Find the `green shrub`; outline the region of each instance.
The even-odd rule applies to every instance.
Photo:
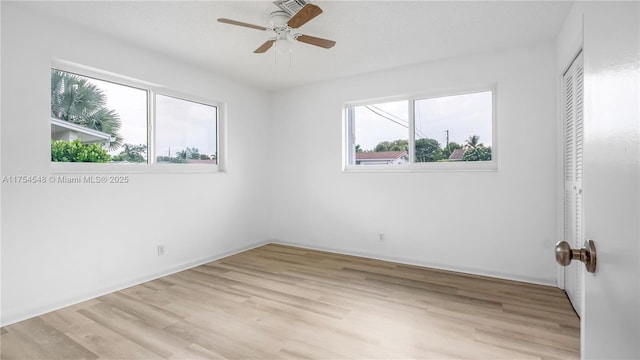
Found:
[[[492,157],[491,147],[477,146],[479,147],[469,148],[464,152],[463,157],[463,161],[490,161]]]
[[[102,163],[109,162],[111,158],[107,151],[98,144],[82,144],[80,140],[77,139],[73,141],[57,140],[51,142],[51,161],[56,162],[93,162]]]

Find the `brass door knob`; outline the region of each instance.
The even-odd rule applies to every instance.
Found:
[[[593,240],[589,240],[584,242],[584,247],[581,249],[571,249],[570,245],[565,241],[558,242],[555,247],[555,256],[557,263],[563,266],[568,266],[572,260],[579,260],[584,263],[587,271],[593,273],[595,272],[597,263],[596,248]]]

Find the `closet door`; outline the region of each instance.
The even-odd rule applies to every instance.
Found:
[[[583,83],[584,76],[583,71],[583,56],[580,52],[563,76],[564,140],[564,239],[575,249],[583,248],[583,222],[583,191],[582,187],[583,171]],[[583,264],[574,260],[569,266],[565,267],[565,289],[576,312],[581,317],[582,305],[581,293],[583,285]]]

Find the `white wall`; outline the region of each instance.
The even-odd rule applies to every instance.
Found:
[[[269,237],[275,241],[399,261],[553,285],[557,280],[552,250],[556,239],[556,140],[556,53],[552,41],[504,51],[489,51],[483,54],[407,67],[280,91],[273,95],[272,156],[272,192]],[[342,147],[342,104],[351,101],[497,83],[498,149],[498,172],[343,173],[341,169]],[[377,242],[380,232],[387,234],[385,243]]]
[[[50,175],[50,69],[52,59],[61,59],[163,85],[177,91],[227,103],[228,173],[208,174],[130,174],[130,183],[125,185],[67,184],[2,184],[2,324],[6,324],[167,273],[191,265],[249,247],[265,240],[267,231],[265,184],[261,181],[267,169],[259,149],[267,148],[266,136],[270,106],[267,94],[167,58],[82,29],[70,27],[32,12],[26,12],[19,3],[2,2],[2,79],[2,175]],[[156,244],[165,244],[167,253],[161,257],[157,256]]]

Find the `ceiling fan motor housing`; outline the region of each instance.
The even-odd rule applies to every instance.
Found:
[[[270,14],[271,23],[272,27],[276,33],[279,33],[283,31],[286,31],[287,27],[287,21],[289,20],[291,16],[287,13],[283,11],[275,11]]]

